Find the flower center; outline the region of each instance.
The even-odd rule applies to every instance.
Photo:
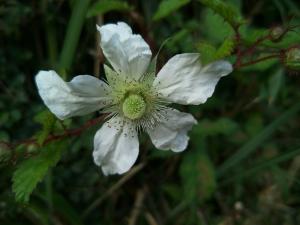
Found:
[[[144,114],[146,110],[146,104],[143,98],[139,95],[135,94],[130,94],[124,101],[122,107],[123,112],[126,117],[133,120],[141,118]]]

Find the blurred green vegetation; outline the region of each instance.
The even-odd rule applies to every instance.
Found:
[[[214,94],[205,105],[179,108],[192,114],[200,121],[190,133],[189,148],[181,154],[156,150],[147,136],[143,134],[138,162],[130,172],[122,176],[104,177],[92,159],[93,137],[100,124],[85,131],[81,136],[47,144],[40,148],[30,144],[30,138],[35,137],[42,146],[49,134],[63,132],[65,128],[77,128],[96,115],[91,115],[61,122],[57,121],[40,100],[34,82],[34,76],[41,69],[55,69],[67,80],[79,74],[102,75],[104,58],[99,52],[96,24],[124,21],[131,25],[136,33],[141,33],[155,54],[164,41],[169,38],[158,56],[159,69],[174,54],[186,52],[201,52],[204,63],[226,57],[233,63],[237,60],[237,44],[235,29],[240,26],[241,44],[251,46],[261,37],[270,33],[275,26],[285,28],[300,25],[300,3],[296,0],[223,0],[174,0],[152,1],[132,0],[51,0],[32,1],[0,0],[0,141],[0,225],[28,224],[43,225],[123,224],[222,225],[300,225],[300,102],[300,78],[297,72],[285,69],[281,57],[236,69],[234,73],[220,81]],[[272,53],[300,44],[299,28],[287,31],[283,38],[262,41],[259,46],[261,53],[251,56],[248,60],[263,57],[266,52]],[[11,148],[3,143],[16,143],[21,140],[28,140],[29,144],[20,144]]]

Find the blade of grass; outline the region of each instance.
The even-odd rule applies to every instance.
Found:
[[[51,220],[53,213],[53,191],[52,174],[52,170],[50,169],[46,177],[45,184],[46,194],[48,209],[48,220],[49,224],[51,224]]]
[[[217,171],[217,177],[220,177],[219,178],[223,175],[231,168],[235,166],[239,163],[256,150],[257,150],[260,145],[276,131],[279,127],[285,123],[293,116],[297,114],[300,110],[300,103],[296,104],[296,105],[289,109],[280,116],[254,137],[250,140],[220,166]]]
[[[59,67],[60,71],[62,74],[63,78],[67,78],[64,71],[69,70],[73,61],[75,52],[79,39],[83,24],[86,17],[87,10],[90,2],[90,0],[76,0],[68,26],[62,50],[60,57],[60,62]]]
[[[54,27],[54,25],[49,22],[46,25],[47,43],[48,52],[49,62],[51,66],[51,67],[55,68],[57,65],[57,42],[56,31]]]
[[[263,162],[258,163],[250,168],[250,169],[243,170],[242,172],[235,174],[231,177],[221,182],[221,185],[225,185],[240,179],[243,178],[245,178],[254,174],[258,172],[274,165],[277,164],[281,163],[294,157],[300,154],[300,149],[298,149],[296,150],[287,152],[287,153],[277,156],[274,157]]]

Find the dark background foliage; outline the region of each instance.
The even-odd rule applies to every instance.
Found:
[[[42,144],[50,135],[64,133],[64,128],[73,129],[80,127],[92,118],[96,118],[97,114],[76,118],[60,123],[49,113],[39,97],[33,78],[39,70],[56,69],[67,81],[77,74],[89,74],[102,77],[104,58],[98,46],[99,38],[94,25],[120,21],[125,21],[132,26],[135,33],[140,33],[155,53],[167,38],[171,37],[159,54],[158,63],[159,68],[174,54],[186,52],[201,52],[203,59],[209,60],[214,48],[219,48],[227,39],[237,47],[227,47],[221,56],[227,57],[233,64],[239,60],[235,29],[224,16],[205,1],[181,0],[152,1],[132,0],[125,1],[109,0],[90,1],[86,0],[48,0],[34,1],[0,0],[0,189],[0,224],[74,225],[91,224],[141,224],[158,225],[162,224],[241,225],[300,225],[300,182],[299,178],[300,162],[300,116],[299,93],[300,78],[296,71],[285,67],[283,55],[258,63],[252,61],[268,53],[281,52],[300,43],[299,29],[287,29],[291,26],[300,24],[300,3],[296,0],[247,0],[210,1],[228,3],[241,17],[241,46],[246,49],[277,26],[289,31],[279,40],[273,41],[269,38],[259,43],[255,52],[244,60],[251,62],[248,66],[237,66],[234,72],[220,81],[212,98],[205,105],[180,107],[180,109],[191,113],[200,121],[190,133],[190,144],[185,152],[179,154],[156,150],[145,134],[141,136],[140,156],[134,168],[123,176],[103,176],[92,160],[92,142],[94,134],[101,124],[97,124],[82,131],[79,136],[66,138],[46,144]],[[31,138],[37,138],[39,146],[31,142]],[[226,7],[223,12],[230,13]]]

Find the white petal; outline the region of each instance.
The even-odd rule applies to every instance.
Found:
[[[187,133],[197,122],[191,114],[185,113],[179,111],[174,109],[169,108],[165,110],[166,116],[166,120],[161,121],[155,128],[147,130],[148,133],[151,139],[153,144],[159,149],[166,150],[170,149],[175,152],[179,152],[185,150],[188,144],[189,136],[188,138]]]
[[[137,80],[141,77],[148,67],[151,59],[152,54],[150,49],[147,43],[143,39],[140,35],[132,34],[132,30],[126,23],[122,22],[118,22],[117,24],[108,24],[101,27],[97,26],[98,31],[100,32],[101,38],[100,46],[102,47],[104,55],[109,61],[117,73],[121,73],[129,79],[133,79]]]
[[[35,78],[39,93],[42,99],[48,108],[60,119],[65,119],[73,116],[77,116],[82,115],[93,112],[102,108],[108,103],[109,99],[106,95],[109,93],[110,89],[108,85],[102,81],[92,76],[86,75],[80,75],[75,77],[69,82],[63,81],[61,77],[54,71],[40,71]]]
[[[138,156],[139,150],[139,144],[138,137],[137,133],[131,124],[125,123],[119,117],[114,117],[104,124],[97,132],[94,138],[94,148],[93,155],[94,161],[96,165],[101,166],[102,170],[105,175],[114,174],[121,174],[127,172],[132,166],[135,162]]]
[[[200,54],[192,53],[187,54],[179,54],[172,57],[160,71],[157,76],[153,84],[166,101],[182,104],[190,104],[197,105],[206,102],[207,99],[212,96],[216,85],[221,77],[227,75],[232,72],[232,66],[229,62],[221,60],[210,64],[204,67],[202,67],[200,60]]]

